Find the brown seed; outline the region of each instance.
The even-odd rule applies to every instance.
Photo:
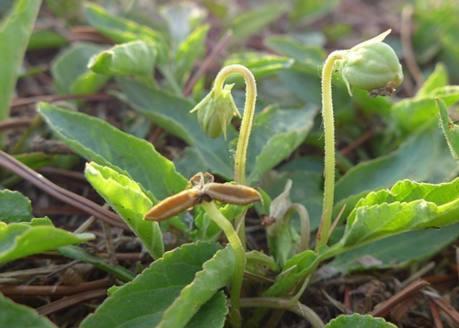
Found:
[[[151,208],[145,215],[145,219],[157,221],[161,221],[178,214],[199,203],[203,195],[201,191],[194,188],[190,188],[192,189],[187,189],[177,194],[171,196],[161,201]]]
[[[208,183],[204,185],[202,190],[204,194],[211,198],[211,199],[226,203],[234,204],[239,205],[246,205],[250,204],[254,202],[260,201],[261,197],[257,190],[253,188],[247,186],[235,184],[227,183],[223,184],[219,183]]]

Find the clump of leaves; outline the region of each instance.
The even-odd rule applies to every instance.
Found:
[[[31,219],[30,204],[24,196],[8,191],[0,192],[0,202],[14,202],[16,208],[0,215],[0,264],[36,253],[56,249],[65,256],[94,264],[126,283],[113,288],[103,303],[81,323],[81,327],[187,327],[260,326],[269,309],[289,311],[302,317],[314,327],[346,328],[359,326],[394,327],[383,319],[362,315],[342,315],[325,325],[320,317],[300,300],[314,273],[323,266],[339,267],[340,259],[356,257],[370,249],[385,249],[380,244],[404,234],[443,232],[435,237],[447,243],[459,235],[459,179],[448,181],[442,172],[432,172],[422,166],[412,169],[413,154],[423,159],[419,152],[444,151],[438,144],[444,142],[434,119],[424,114],[423,109],[438,111],[442,129],[452,153],[457,159],[459,140],[457,128],[448,116],[447,106],[459,99],[457,89],[446,89],[447,77],[441,68],[436,69],[415,97],[393,104],[385,98],[369,98],[367,92],[377,95],[393,93],[403,81],[402,68],[393,49],[383,42],[389,31],[346,50],[333,51],[325,60],[323,50],[301,46],[297,40],[276,36],[270,38],[269,45],[287,57],[260,55],[235,57],[217,74],[210,92],[199,103],[182,96],[196,60],[202,55],[208,26],[196,26],[184,34],[172,28],[167,33],[109,13],[98,5],[88,4],[84,9],[88,23],[116,44],[108,49],[85,43],[74,45],[63,52],[53,64],[52,71],[59,92],[73,94],[95,92],[113,77],[117,86],[116,96],[165,130],[188,144],[181,159],[173,163],[146,141],[121,131],[100,119],[47,103],[39,103],[38,112],[56,135],[75,152],[86,159],[85,176],[89,183],[119,215],[154,260],[149,267],[135,277],[118,266],[108,265],[72,245],[94,238],[92,234],[73,234],[53,226],[48,219]],[[336,163],[345,167],[350,164],[335,154],[335,130],[332,91],[333,73],[338,76],[351,97],[357,102],[379,108],[396,122],[394,129],[405,138],[396,152],[348,169],[335,185]],[[269,193],[266,177],[304,141],[312,128],[316,108],[305,105],[301,108],[281,109],[274,105],[257,112],[257,79],[281,71],[282,79],[304,81],[293,86],[299,90],[315,84],[316,67],[323,59],[321,88],[306,100],[322,104],[325,157],[323,195],[320,161],[307,158],[281,166],[281,178],[273,179],[278,191]],[[286,11],[283,6],[269,5],[261,11],[247,12],[230,23],[242,40]],[[255,212],[264,217],[269,254],[248,249],[245,218]],[[172,227],[190,241],[167,252],[162,236]],[[38,321],[37,325],[50,326],[27,309],[0,299],[8,321],[14,311]],[[239,114],[233,94],[243,81],[246,87],[245,100],[238,132],[231,123]],[[185,15],[189,8],[173,7],[163,11],[167,22],[170,14]],[[325,8],[317,5],[310,14],[319,14]],[[190,91],[203,95],[198,84]],[[261,284],[245,277],[254,277],[269,284]],[[311,230],[317,229],[316,239],[310,240]],[[457,166],[448,154],[447,165]],[[447,239],[442,227],[451,227]],[[440,183],[416,182],[435,179]],[[299,13],[308,10],[296,4]],[[46,234],[54,237],[40,243]],[[422,256],[411,254],[406,261]],[[414,123],[409,113],[417,113]],[[341,266],[343,273],[353,269]],[[152,73],[160,71],[162,80]],[[304,91],[294,91],[302,98]],[[244,308],[255,308],[250,314]],[[308,60],[301,60],[306,52]]]

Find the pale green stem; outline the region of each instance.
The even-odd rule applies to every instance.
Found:
[[[324,129],[325,158],[324,169],[324,187],[323,210],[320,225],[317,236],[316,249],[319,249],[327,244],[329,236],[329,231],[331,226],[334,197],[335,169],[335,141],[334,120],[332,94],[332,81],[334,65],[337,60],[341,59],[343,55],[343,51],[334,51],[329,55],[324,64],[322,71],[322,113]]]
[[[222,68],[215,78],[214,86],[214,90],[218,91],[223,89],[225,80],[231,75],[236,74],[242,75],[246,85],[246,93],[244,109],[235,156],[234,179],[236,183],[245,184],[246,178],[246,161],[248,145],[254,117],[257,92],[256,82],[255,78],[250,70],[244,66],[237,64],[233,64]],[[235,220],[234,224],[245,249],[245,212]]]
[[[245,250],[238,235],[230,222],[219,210],[213,202],[204,202],[201,204],[208,215],[219,227],[225,234],[229,243],[233,250],[235,259],[235,264],[231,287],[231,318],[232,324],[236,327],[240,327],[241,321],[239,309],[240,309],[240,298],[244,272],[246,263]]]
[[[252,127],[253,119],[255,112],[255,107],[257,92],[256,81],[251,71],[244,66],[237,64],[229,65],[223,68],[218,74],[215,79],[214,86],[214,90],[222,90],[226,79],[231,75],[236,74],[242,75],[246,85],[246,95],[244,109],[236,151],[235,158],[235,167],[234,180],[240,184],[245,184],[246,158],[250,135]]]
[[[324,327],[324,324],[320,317],[310,308],[303,304],[295,300],[296,301],[285,299],[269,297],[261,297],[257,298],[245,298],[241,300],[241,307],[265,307],[270,308],[287,310],[297,314],[307,320],[311,324],[313,328],[320,328]]]

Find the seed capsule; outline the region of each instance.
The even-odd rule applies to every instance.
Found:
[[[214,200],[226,203],[238,205],[247,205],[255,202],[260,201],[261,197],[257,190],[253,188],[247,186],[228,183],[223,184],[219,183],[208,183],[203,186],[203,193],[207,196]]]
[[[234,116],[240,116],[239,112],[232,97],[231,92],[233,85],[226,85],[221,89],[212,89],[209,94],[198,103],[191,111],[191,113],[196,112],[198,122],[205,133],[212,138],[217,138],[223,133],[226,140],[226,134],[227,128]]]
[[[191,189],[187,189],[177,194],[171,196],[163,200],[158,203],[148,211],[145,215],[145,219],[156,221],[161,221],[185,211],[189,208],[192,207],[201,202],[203,195],[202,191],[192,188]]]
[[[389,45],[383,42],[384,38],[390,33],[390,30],[379,35],[374,38],[361,43],[348,50],[344,51],[344,57],[342,60],[340,69],[342,77],[351,95],[351,87],[355,87],[371,91],[376,89],[390,90],[394,91],[403,81],[403,73],[401,65],[395,52]]]

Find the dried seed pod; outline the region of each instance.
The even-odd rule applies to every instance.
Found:
[[[226,203],[238,205],[247,205],[261,200],[261,197],[258,191],[253,188],[247,186],[236,184],[227,183],[223,184],[219,183],[208,183],[203,186],[203,193],[207,196],[214,200]]]
[[[185,211],[189,208],[201,202],[203,196],[204,196],[201,190],[193,188],[187,189],[177,194],[171,196],[161,201],[151,208],[145,215],[145,219],[156,221],[161,221]]]

